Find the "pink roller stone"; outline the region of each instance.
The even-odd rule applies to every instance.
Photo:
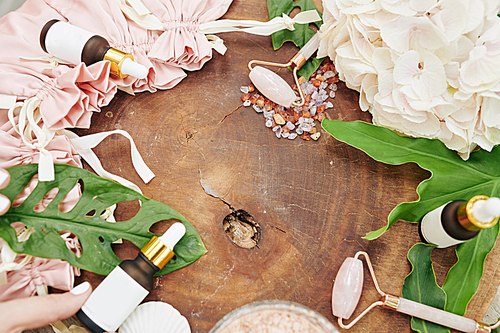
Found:
[[[358,304],[361,294],[363,286],[363,266],[361,260],[350,257],[347,257],[343,263],[336,276],[333,288],[332,299],[332,305],[333,315],[345,319],[349,319]]]
[[[296,100],[296,96],[294,92],[285,80],[272,71],[260,66],[256,66],[249,72],[249,77],[257,89],[266,97],[278,104],[286,107],[290,107],[292,103]]]

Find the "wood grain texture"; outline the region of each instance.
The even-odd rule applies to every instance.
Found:
[[[388,293],[400,295],[403,279],[411,270],[405,254],[419,240],[416,224],[397,222],[387,234],[374,241],[362,240],[362,236],[385,225],[388,214],[400,202],[417,200],[416,186],[430,174],[412,163],[399,166],[391,166],[376,162],[361,151],[339,142],[323,131],[319,142],[277,139],[272,131],[265,127],[262,115],[241,105],[239,86],[249,83],[247,64],[251,58],[286,62],[297,50],[291,44],[273,52],[270,37],[253,36],[239,33],[220,34],[229,50],[224,57],[217,54],[200,70],[191,73],[172,90],[138,94],[134,97],[119,92],[110,105],[93,115],[91,129],[76,131],[81,135],[116,129],[128,130],[156,177],[145,186],[132,168],[128,140],[118,136],[109,138],[94,150],[100,158],[105,169],[139,184],[146,196],[170,205],[181,213],[196,227],[208,250],[207,254],[193,264],[179,271],[156,279],[154,289],[145,301],[164,301],[174,305],[188,320],[194,333],[206,333],[220,319],[232,310],[253,301],[274,299],[294,301],[310,307],[336,323],[331,311],[331,295],[333,280],[343,260],[361,250],[370,254],[381,288]],[[262,240],[258,248],[248,250],[236,247],[223,232],[222,221],[232,208],[247,210],[262,227]],[[409,317],[378,307],[352,328],[350,332],[411,332]],[[484,278],[478,293],[469,306],[468,317],[481,319],[496,291],[500,274],[495,264],[499,259],[499,252],[496,248],[487,259]],[[358,95],[340,83],[333,109],[326,110],[330,119],[370,121],[370,115],[359,110]],[[267,20],[267,9],[265,0],[235,0],[225,18]],[[443,282],[447,269],[453,265],[455,258],[451,248],[434,254],[439,282]],[[356,315],[379,297],[367,276]],[[133,245],[127,243],[114,247],[122,259],[135,257],[138,251]],[[84,271],[76,282],[89,281],[95,288],[104,278]],[[288,70],[279,70],[281,76],[290,77]],[[166,224],[155,228],[157,232],[166,229]],[[126,212],[118,208],[118,218]],[[47,332],[44,328],[32,332]]]

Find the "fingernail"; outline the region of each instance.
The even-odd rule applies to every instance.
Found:
[[[0,195],[0,213],[1,213],[8,210],[11,204],[9,199],[3,195]]]
[[[9,174],[6,170],[0,168],[0,186],[4,185],[5,181],[6,182],[10,175]]]
[[[89,282],[84,282],[75,287],[71,290],[70,289],[70,293],[74,294],[75,295],[80,295],[86,292],[90,287],[90,286]]]

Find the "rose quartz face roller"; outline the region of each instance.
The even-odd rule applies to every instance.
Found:
[[[346,258],[338,272],[334,283],[332,297],[332,305],[333,315],[338,317],[338,322],[341,328],[348,329],[354,325],[368,312],[375,307],[379,305],[383,307],[392,309],[403,313],[448,327],[460,331],[470,333],[486,333],[500,326],[500,321],[491,326],[480,322],[416,302],[403,298],[387,294],[380,289],[373,270],[368,254],[360,251],[355,256]],[[349,319],[353,313],[359,301],[363,285],[363,266],[362,261],[357,258],[361,255],[365,257],[374,284],[377,291],[381,296],[381,300],[372,304],[347,325],[343,323],[343,319]]]
[[[305,102],[304,95],[298,81],[297,72],[305,63],[309,57],[319,48],[319,39],[318,34],[315,34],[293,58],[287,63],[283,64],[254,60],[250,61],[248,65],[250,72],[249,76],[251,81],[260,92],[272,101],[278,104],[286,107],[295,106],[302,106]],[[293,76],[298,88],[301,100],[300,102],[296,102],[297,96],[285,80],[270,70],[260,66],[251,67],[255,64],[259,64],[268,66],[283,67],[291,67],[293,70]]]

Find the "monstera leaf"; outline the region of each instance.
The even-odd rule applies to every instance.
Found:
[[[272,34],[273,49],[277,50],[287,41],[293,42],[297,47],[302,48],[316,32],[310,28],[307,24],[295,24],[294,26],[295,30],[284,29]],[[301,0],[297,1],[289,0],[267,0],[268,11],[270,20],[276,17],[281,17],[283,13],[288,15],[294,8],[299,7],[302,11],[313,10],[317,10],[316,6],[312,0]],[[323,59],[318,59],[313,56],[306,63],[298,72],[298,76],[304,76],[307,80],[311,75],[320,65]],[[323,21],[313,22],[319,29]],[[321,15],[318,10],[318,15]]]
[[[97,176],[83,169],[61,164],[55,166],[55,180],[48,182],[38,182],[37,186],[21,205],[12,208],[0,218],[0,237],[4,239],[15,252],[46,258],[56,258],[65,260],[74,266],[103,275],[107,274],[121,262],[111,249],[111,243],[119,239],[126,239],[141,248],[155,235],[148,230],[154,223],[164,220],[177,220],[183,223],[186,228],[186,234],[174,248],[176,256],[156,275],[163,275],[189,265],[204,254],[206,250],[194,227],[179,213],[165,204],[146,198],[137,192],[112,181]],[[35,164],[12,167],[8,169],[11,179],[9,186],[0,192],[13,201],[37,173],[39,167]],[[121,202],[139,200],[141,204],[140,210],[134,217],[126,221],[114,223],[106,222],[100,215],[106,208]],[[84,183],[81,197],[75,206],[68,212],[63,213],[58,209],[59,204],[78,182]],[[68,249],[64,241],[57,233],[68,230],[78,236],[82,249],[82,256],[78,257]],[[15,230],[10,225],[15,222],[22,222],[29,228],[34,228],[35,232],[24,242],[18,242]],[[35,211],[34,207],[45,197],[48,192],[56,188],[58,189],[57,195],[42,212]]]
[[[448,149],[441,141],[422,138],[403,137],[386,128],[358,121],[353,122],[331,121],[326,119],[322,122],[323,128],[338,140],[362,150],[375,160],[389,164],[397,165],[410,162],[415,162],[422,168],[431,172],[431,177],[421,182],[417,188],[419,199],[413,202],[405,202],[400,204],[392,210],[388,218],[388,224],[380,229],[369,233],[364,238],[369,239],[375,239],[389,229],[391,225],[400,219],[411,222],[418,222],[428,212],[452,200],[467,200],[476,195],[500,196],[500,146],[495,147],[491,152],[482,150],[471,154],[470,160],[464,161],[455,152]]]

